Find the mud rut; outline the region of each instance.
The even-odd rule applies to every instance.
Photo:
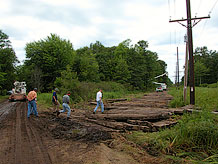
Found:
[[[163,93],[153,93],[145,95],[141,98],[133,99],[132,101],[114,100],[109,100],[105,105],[106,109],[104,114],[97,113],[92,115],[92,111],[84,110],[75,110],[71,115],[71,120],[66,120],[66,114],[62,114],[58,117],[50,111],[39,112],[39,117],[32,116],[27,120],[27,102],[6,102],[0,103],[0,164],[73,164],[120,164],[165,163],[160,159],[141,152],[138,155],[136,152],[127,154],[123,152],[123,148],[120,148],[121,142],[126,142],[125,139],[119,138],[118,141],[114,141],[115,136],[121,132],[132,131],[130,130],[155,131],[161,128],[173,125],[177,122],[170,120],[170,115],[177,113],[182,113],[185,109],[168,109],[167,104],[173,98],[165,92]],[[90,108],[95,108],[92,104]]]
[[[122,153],[117,152],[107,146],[107,143],[103,144],[101,143],[102,141],[109,142],[112,137],[112,130],[104,127],[87,122],[82,119],[85,115],[78,114],[78,116],[73,117],[71,121],[66,120],[66,116],[63,115],[58,118],[51,112],[39,112],[40,117],[31,116],[28,120],[27,117],[27,102],[4,102],[0,104],[0,164],[99,164],[132,164],[139,163],[131,157]]]
[[[6,119],[1,122],[0,145],[1,146],[0,153],[0,159],[1,159],[0,163],[5,164],[21,164],[40,163],[51,164],[50,156],[49,155],[46,148],[41,139],[40,134],[34,126],[32,121],[27,119],[26,114],[27,104],[23,102],[18,102],[7,105],[9,104],[5,103],[5,107],[10,106],[10,110],[7,108],[2,107],[3,109],[7,109],[9,113],[6,117],[8,119]]]

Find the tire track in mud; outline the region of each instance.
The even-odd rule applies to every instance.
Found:
[[[14,107],[16,103],[14,102],[8,103],[8,101],[4,101],[4,102],[0,104],[0,121],[4,119],[11,111]]]
[[[11,108],[12,112],[8,115],[7,120],[2,121],[1,124],[5,124],[1,127],[0,140],[0,157],[2,164],[31,164],[29,163],[36,164],[52,164],[52,162],[49,155],[47,151],[47,149],[43,142],[43,140],[40,136],[40,132],[36,130],[36,126],[34,123],[34,119],[38,119],[33,116],[29,119],[27,119],[27,114],[26,116],[27,110],[27,103],[23,102],[16,102],[13,108]],[[2,111],[1,109],[0,107],[0,111]]]

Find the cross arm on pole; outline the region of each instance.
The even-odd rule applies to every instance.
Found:
[[[191,20],[197,20],[206,19],[210,18],[210,14],[209,16],[203,17],[199,17],[191,18]],[[187,21],[187,19],[184,19],[172,20],[170,18],[169,22],[171,23],[172,22],[176,22]]]
[[[187,21],[187,26],[185,26],[187,28],[188,42],[189,60],[189,77],[190,95],[190,104],[194,105],[195,103],[195,93],[194,70],[194,65],[193,48],[192,30],[192,20],[194,20],[194,25],[201,21],[198,21],[202,19],[210,18],[210,15],[205,17],[199,17],[191,18],[191,11],[190,4],[190,0],[186,0],[187,12],[187,19],[175,20],[171,20],[168,22],[177,22],[183,25],[184,26],[181,22],[182,21]],[[198,20],[196,23],[195,20]]]

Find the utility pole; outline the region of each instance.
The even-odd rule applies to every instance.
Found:
[[[187,12],[187,19],[177,20],[171,20],[168,22],[177,22],[186,27],[187,28],[188,38],[188,42],[189,60],[189,76],[190,94],[190,104],[194,105],[195,103],[195,93],[194,70],[194,65],[193,48],[192,31],[192,20],[194,20],[194,22],[193,26],[194,26],[198,23],[199,23],[201,19],[211,18],[209,17],[211,16],[206,17],[202,17],[196,18],[198,17],[192,18],[191,17],[191,11],[190,0],[186,0]],[[187,21],[187,26],[179,22],[181,22],[182,21]],[[196,23],[195,20],[198,20]]]
[[[179,78],[180,80],[179,75],[179,59],[178,54],[179,56],[178,51],[178,46],[177,48],[177,52],[176,56],[177,56],[176,66],[176,70],[175,83],[176,89],[179,89]]]
[[[185,59],[185,63],[184,78],[184,82],[183,97],[184,103],[186,104],[187,91],[187,87],[188,73],[188,43],[187,36],[186,33],[184,37],[184,41],[186,44],[186,50]]]
[[[176,67],[175,71],[176,69],[175,74],[175,85],[177,90],[177,61],[176,63]]]
[[[187,8],[187,17],[188,39],[188,43],[189,59],[189,65],[190,81],[189,79],[190,87],[190,104],[194,105],[195,103],[195,91],[194,74],[194,65],[193,48],[192,31],[191,13],[190,2],[190,0],[186,0]]]
[[[175,78],[175,83],[176,89],[179,89],[179,84],[180,86],[179,80],[180,82],[179,71],[179,53],[178,48],[177,46],[177,51],[176,56],[177,60],[176,61],[176,65]]]

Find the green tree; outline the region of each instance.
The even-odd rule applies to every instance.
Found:
[[[209,67],[208,69],[201,61],[197,61],[196,63],[195,61],[194,68],[195,78],[195,82],[196,86],[198,86],[202,84],[202,81],[204,84],[203,78],[204,80],[205,76],[207,76],[209,71]]]
[[[118,82],[119,83],[125,84],[129,83],[130,75],[130,70],[129,72],[128,66],[126,60],[125,60],[121,58],[122,59],[117,60],[117,62],[115,67],[114,78],[113,76],[114,81]]]
[[[128,82],[129,80],[131,75],[130,74],[129,65],[128,67],[127,60],[128,54],[130,50],[129,49],[131,40],[129,39],[128,39],[124,41],[117,46],[114,52],[114,69],[113,80],[119,83],[125,84],[126,83],[130,83]]]
[[[107,48],[105,52],[101,52],[97,54],[96,53],[96,57],[99,67],[99,72],[100,80],[105,81],[112,81],[113,79],[113,77],[115,70],[116,63],[115,56],[113,53],[113,52],[115,48],[113,47],[111,48]]]
[[[43,86],[44,91],[47,91],[52,89],[53,88],[53,84],[56,78],[61,76],[61,72],[66,69],[67,64],[72,66],[74,61],[75,56],[75,52],[72,45],[69,40],[62,39],[58,36],[52,33],[50,37],[49,35],[46,39],[35,42],[29,43],[26,46],[26,54],[27,60],[25,61],[25,65],[29,68],[31,69],[31,73],[32,73],[34,77],[38,76],[38,82],[40,82],[39,86]],[[32,85],[34,85],[34,82],[35,78],[30,78],[32,79],[30,83]],[[41,73],[40,77],[38,73],[38,72],[42,72]],[[38,75],[35,75],[36,72]]]
[[[1,94],[3,90],[8,90],[12,88],[13,86],[14,81],[16,77],[15,76],[15,65],[20,61],[18,61],[14,51],[11,45],[11,43],[9,39],[8,35],[7,35],[0,30],[0,67],[0,88]]]
[[[79,90],[78,91],[79,85],[79,81],[77,77],[77,74],[74,72],[72,70],[70,65],[69,64],[66,68],[66,70],[64,70],[61,72],[61,76],[56,78],[55,82],[54,83],[55,87],[58,87],[60,90],[62,94],[64,94],[68,91],[72,92],[70,97],[72,98],[74,102],[80,101]]]
[[[127,63],[129,67],[130,75],[130,79],[129,81],[130,83],[135,89],[140,90],[144,90],[145,88],[145,74],[147,71],[146,60],[145,60],[143,55],[135,50],[135,48],[131,48],[129,55],[128,53]]]
[[[94,55],[93,54],[87,55],[89,54],[85,54],[80,56],[78,56],[76,61],[77,65],[77,72],[79,81],[84,81],[95,82],[99,81],[99,71],[98,73],[99,68],[98,64]]]
[[[209,49],[205,46],[203,47],[198,47],[195,49],[194,56],[194,61],[196,65],[195,67],[196,71],[195,72],[197,73],[197,77],[195,79],[197,80],[196,84],[198,85],[200,83],[208,83],[208,84],[212,83],[216,83],[218,78],[218,54],[216,51],[208,50]]]
[[[90,50],[93,54],[97,54],[101,52],[104,52],[105,48],[102,44],[101,42],[97,41],[95,42],[97,43],[92,44],[91,42],[90,46]]]
[[[218,53],[216,51],[212,51],[214,52],[211,52],[211,57],[209,59],[207,64],[205,64],[207,68],[209,68],[208,76],[206,76],[208,79],[209,80],[208,83],[216,83],[218,80]]]

